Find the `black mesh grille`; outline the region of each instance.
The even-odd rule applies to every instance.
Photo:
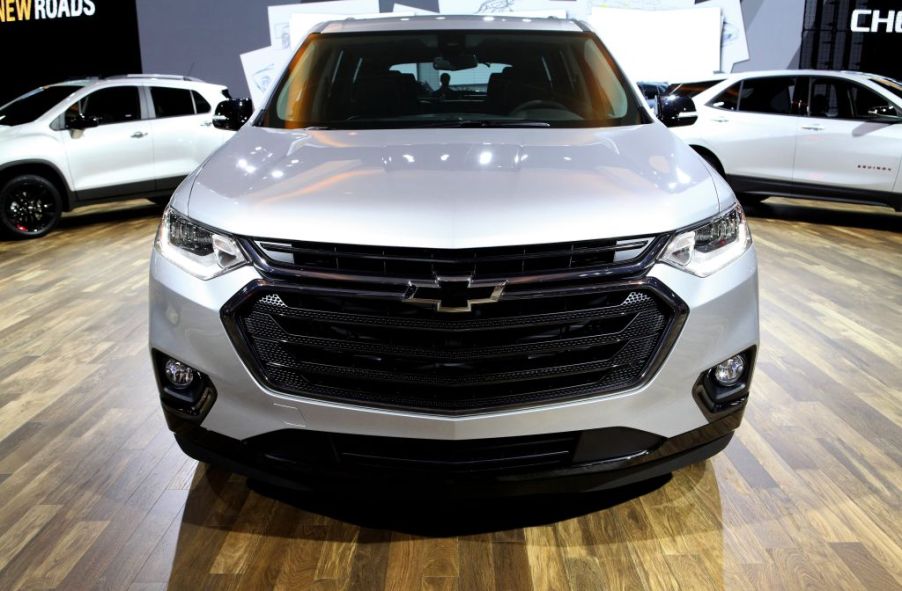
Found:
[[[620,288],[603,284],[567,291],[559,286],[548,292],[513,293],[492,304],[476,306],[469,313],[448,313],[403,301],[403,288],[393,295],[361,295],[351,291],[334,291],[280,283],[258,285],[228,315],[238,339],[245,343],[254,368],[270,386],[281,391],[337,401],[441,413],[456,413],[554,401],[621,390],[637,385],[675,323],[674,305],[653,288],[634,282]]]

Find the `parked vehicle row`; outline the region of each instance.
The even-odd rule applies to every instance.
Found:
[[[133,75],[109,78],[71,81],[42,87],[0,107],[0,233],[16,237],[40,237],[51,231],[64,211],[103,200],[145,197],[164,203],[178,183],[231,135],[227,118],[244,123],[254,109],[248,100],[231,100],[226,87],[179,76]],[[639,88],[657,116],[722,174],[746,203],[759,201],[773,195],[881,204],[902,210],[902,92],[902,83],[880,76],[853,72],[779,71],[713,76],[707,79],[674,84],[638,83]],[[499,68],[483,83],[498,86],[504,75]]]

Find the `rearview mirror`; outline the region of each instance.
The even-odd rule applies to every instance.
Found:
[[[216,108],[213,118],[213,124],[215,128],[231,131],[238,131],[252,115],[254,110],[252,100],[248,98],[240,98],[238,99],[230,99],[219,103]]]
[[[675,127],[691,125],[697,121],[698,117],[696,107],[692,99],[689,97],[674,95],[659,95],[657,99],[657,117],[668,127]]]
[[[73,116],[67,116],[66,121],[66,129],[83,130],[89,128],[97,127],[100,123],[99,117],[95,116],[87,116],[79,113]]]
[[[443,70],[454,71],[475,68],[478,64],[478,60],[475,54],[457,54],[446,57],[436,57],[433,61],[433,68],[436,70]]]

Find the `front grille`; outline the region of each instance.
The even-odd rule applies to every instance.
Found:
[[[506,286],[498,302],[473,306],[467,313],[449,313],[403,300],[410,295],[410,283],[426,270],[422,262],[427,260],[434,280],[436,252],[421,250],[408,270],[414,279],[402,275],[399,261],[384,264],[389,274],[341,273],[290,276],[296,264],[265,258],[256,262],[265,272],[277,268],[279,276],[253,284],[223,309],[229,331],[254,373],[271,388],[287,393],[348,403],[434,413],[457,414],[558,401],[625,390],[639,384],[662,355],[682,319],[681,304],[653,281],[634,277],[607,277],[622,261],[598,263],[591,272],[573,272],[569,256],[564,269],[552,268],[531,276],[488,275]],[[461,255],[441,254],[441,261],[472,259],[471,272],[483,268],[480,250]],[[646,265],[660,239],[649,239],[630,265]],[[535,252],[562,252],[560,245],[530,247]],[[496,253],[490,249],[484,256],[495,263]],[[513,270],[515,256],[503,260]],[[347,247],[355,255],[362,247]]]
[[[286,393],[348,403],[434,413],[457,414],[545,403],[620,391],[638,385],[661,356],[682,318],[681,304],[653,281],[640,278],[667,237],[645,238],[512,248],[447,251],[412,249],[379,249],[379,257],[359,259],[365,247],[303,244],[304,257],[311,251],[324,258],[315,263],[294,252],[290,261],[274,259],[259,245],[273,245],[273,241],[244,241],[259,269],[269,277],[248,287],[223,309],[223,317],[234,341],[257,377],[271,388]],[[448,313],[435,306],[410,303],[412,283],[448,273],[466,273],[482,281],[494,280],[505,287],[499,301],[477,305],[465,313]],[[587,250],[604,257],[586,268],[588,258],[572,254]],[[640,244],[625,259],[619,247]]]

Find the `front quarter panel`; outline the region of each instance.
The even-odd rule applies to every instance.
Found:
[[[169,204],[172,208],[182,213],[186,213],[188,210],[190,195],[197,177],[203,168],[203,164],[191,173],[184,179],[180,183],[171,196]]]
[[[66,184],[67,189],[71,189],[72,185],[64,149],[56,135],[63,132],[55,132],[48,127],[43,128],[34,124],[29,124],[6,130],[0,136],[0,170],[23,164],[45,164],[54,168]]]

